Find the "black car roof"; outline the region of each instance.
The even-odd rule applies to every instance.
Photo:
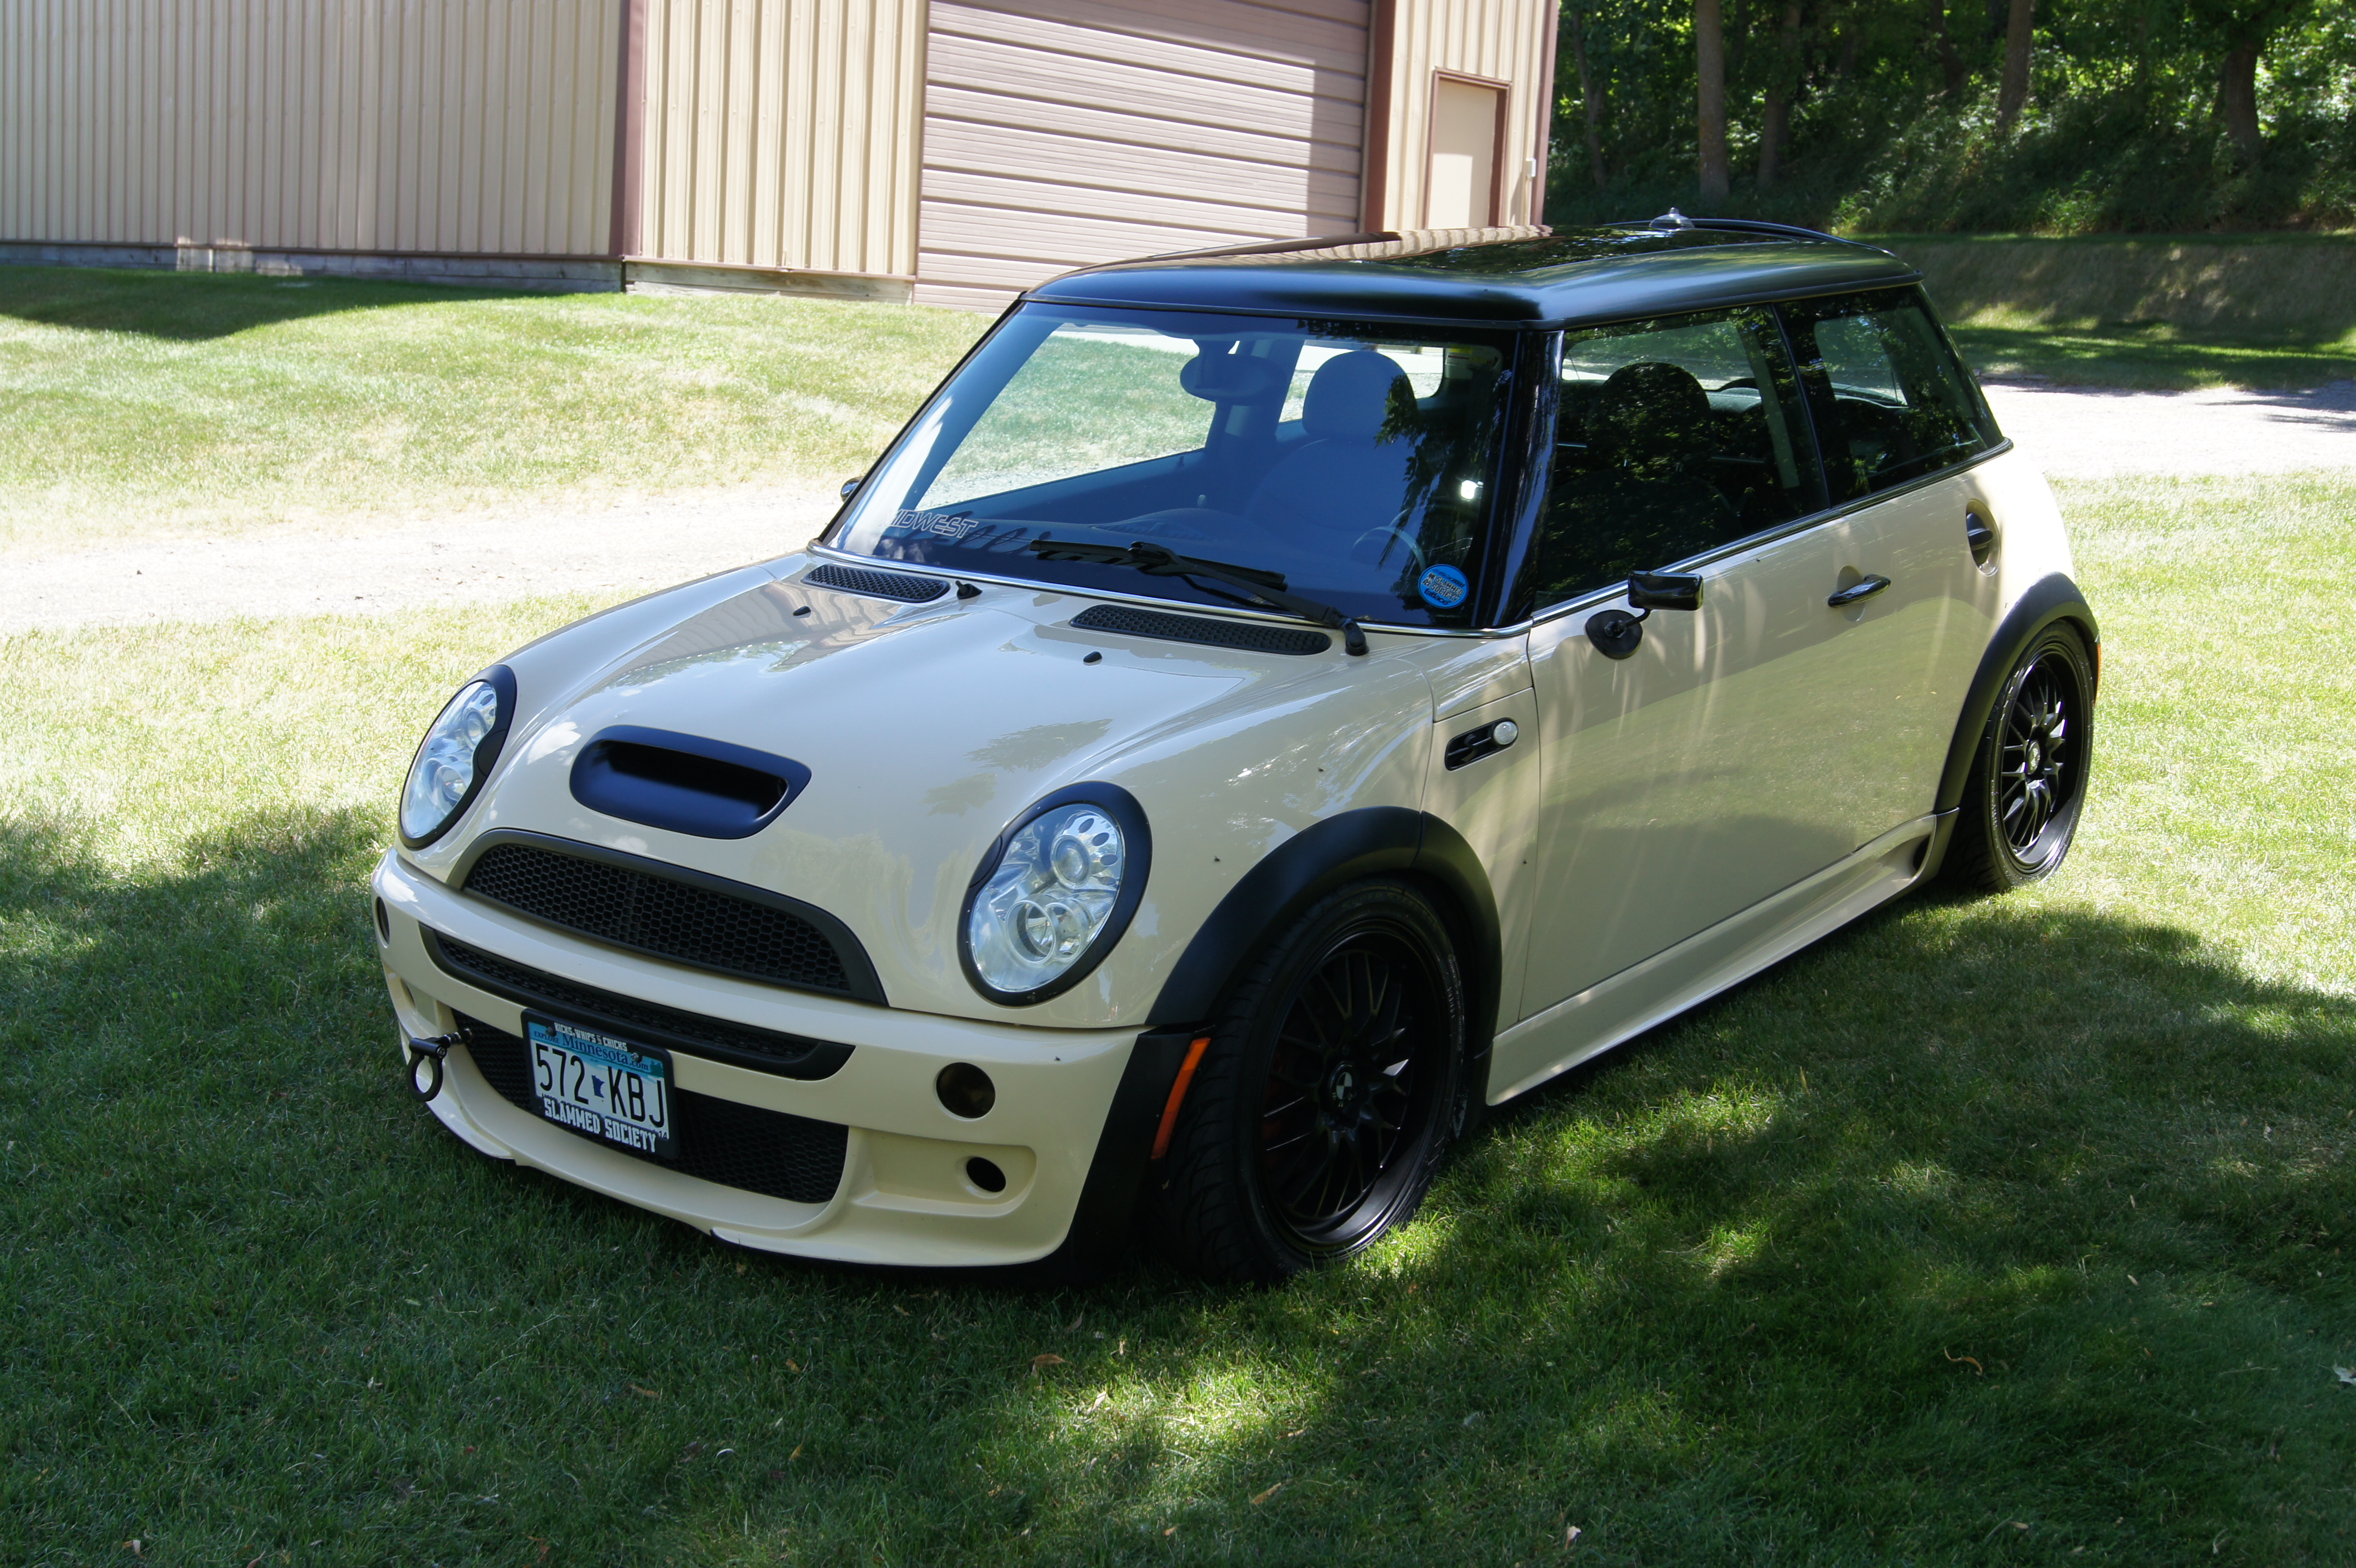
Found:
[[[1170,254],[1089,268],[1055,277],[1025,296],[1040,302],[1224,310],[1529,327],[1615,320],[1909,283],[1921,275],[1896,256],[1870,246],[1786,226],[1678,220],[1561,231],[1527,227],[1368,234]]]

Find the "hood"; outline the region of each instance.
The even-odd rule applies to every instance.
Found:
[[[754,585],[697,607],[619,655],[598,659],[561,634],[517,661],[521,714],[497,773],[460,832],[414,858],[445,876],[484,832],[512,828],[580,841],[743,882],[816,905],[843,921],[863,943],[893,1006],[1089,1027],[1143,1015],[1166,963],[1106,961],[1085,984],[1042,1006],[1009,1010],[975,994],[959,968],[956,929],[969,880],[1002,828],[1040,796],[1076,781],[1116,782],[1139,799],[1154,840],[1146,898],[1120,945],[1169,948],[1180,909],[1215,896],[1283,837],[1348,804],[1413,804],[1432,709],[1429,685],[1400,639],[1379,639],[1371,657],[1278,654],[1107,635],[1068,624],[1095,596],[1000,585],[914,607],[796,581],[808,558],[788,558]],[[808,782],[776,818],[746,839],[712,839],[608,817],[573,798],[571,769],[583,746],[615,725],[667,731],[789,758],[809,770]]]

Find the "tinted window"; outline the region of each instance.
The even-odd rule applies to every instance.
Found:
[[[1553,472],[1533,561],[1540,607],[1679,561],[1821,508],[1820,479],[1780,333],[1768,311],[1752,309],[1653,320],[1568,333],[1564,339]]]
[[[1836,501],[1866,495],[1938,472],[1987,449],[2002,438],[1976,387],[1960,364],[1918,291],[1910,289],[1797,303],[1783,308],[1814,413]]]

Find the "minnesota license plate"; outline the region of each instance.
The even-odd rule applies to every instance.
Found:
[[[670,1062],[667,1053],[556,1019],[526,1014],[524,1019],[533,1073],[533,1085],[542,1116],[580,1133],[665,1160],[675,1154]]]

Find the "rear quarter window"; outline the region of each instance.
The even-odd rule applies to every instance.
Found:
[[[2003,438],[1984,399],[1918,290],[1909,288],[1798,302],[1782,306],[1815,425],[1833,501],[1839,502],[1901,486],[1961,465],[1998,444]]]

